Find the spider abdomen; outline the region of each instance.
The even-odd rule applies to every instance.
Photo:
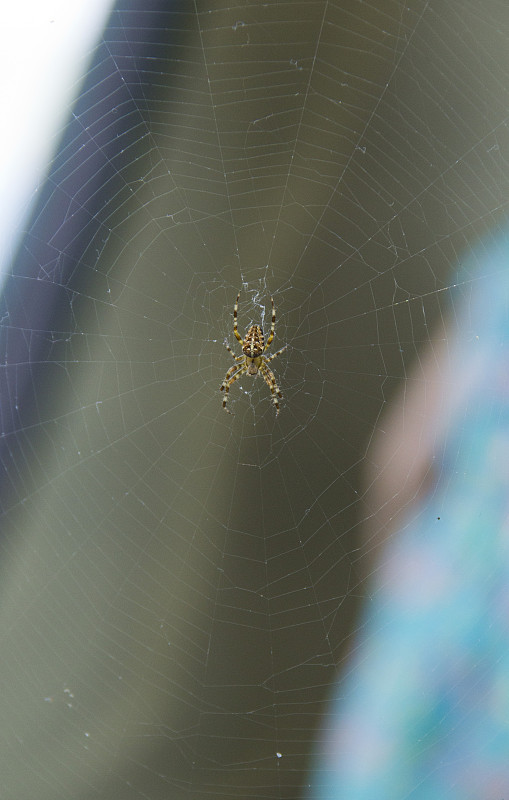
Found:
[[[253,359],[261,356],[265,348],[263,331],[259,325],[252,325],[247,332],[244,338],[242,346],[243,353],[248,357]]]

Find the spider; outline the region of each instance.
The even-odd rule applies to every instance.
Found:
[[[287,345],[278,351],[267,357],[263,355],[267,350],[273,340],[275,332],[275,314],[274,301],[271,296],[272,316],[270,332],[265,345],[262,328],[258,325],[251,325],[243,340],[238,332],[237,323],[238,304],[240,296],[240,290],[234,306],[233,316],[234,320],[233,332],[236,338],[240,343],[243,354],[236,356],[225,340],[225,347],[231,354],[236,362],[227,372],[219,390],[226,392],[223,399],[223,407],[227,412],[231,413],[227,407],[228,392],[232,384],[243,374],[255,376],[260,373],[271,390],[272,397],[276,410],[276,417],[279,413],[279,405],[278,398],[282,399],[282,394],[278,386],[274,375],[267,364],[279,355],[286,349]]]

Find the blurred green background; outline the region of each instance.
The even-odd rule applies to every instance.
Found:
[[[95,53],[80,97],[8,280],[2,304],[2,444],[0,599],[0,796],[10,800],[275,798],[293,800],[301,795],[332,686],[341,671],[373,564],[364,522],[378,520],[361,477],[385,406],[448,311],[448,290],[461,253],[504,218],[507,199],[508,9],[498,2],[318,2],[119,4]],[[219,386],[232,361],[222,341],[234,346],[232,310],[240,288],[239,330],[268,321],[273,294],[277,313],[275,348],[290,346],[272,365],[285,397],[277,420],[264,381],[243,378],[230,391],[231,416],[224,413]],[[49,322],[36,317],[41,308],[52,308]]]

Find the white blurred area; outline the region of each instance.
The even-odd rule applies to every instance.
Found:
[[[2,107],[2,124],[0,128],[0,292],[3,286],[6,271],[19,243],[22,230],[59,142],[64,125],[90,62],[94,46],[101,34],[113,5],[113,0],[21,0],[4,4],[0,29],[0,95]]]

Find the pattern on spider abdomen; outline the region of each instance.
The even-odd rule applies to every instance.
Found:
[[[259,325],[252,325],[249,329],[244,339],[242,347],[243,353],[250,358],[255,358],[262,355],[265,348],[263,331]]]

